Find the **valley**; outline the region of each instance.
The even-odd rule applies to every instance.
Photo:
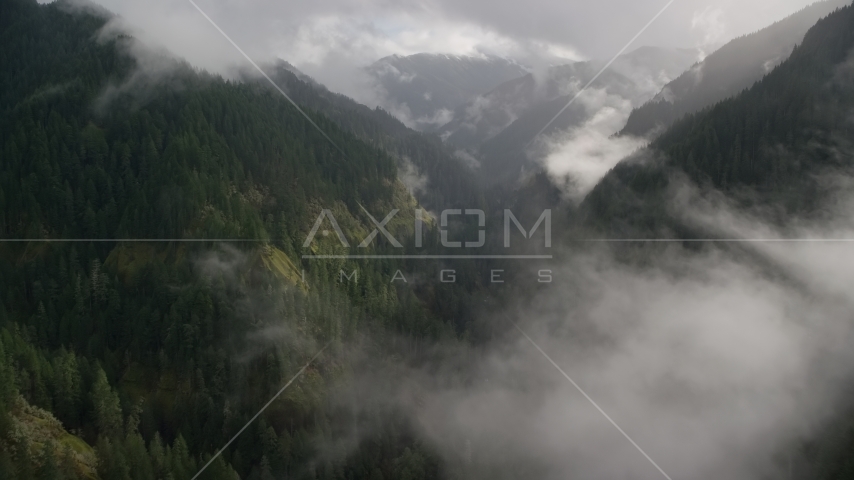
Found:
[[[678,6],[658,21],[684,45],[639,43],[612,59],[581,55],[576,37],[561,47],[497,22],[503,7],[479,17],[481,27],[458,27],[468,8],[416,2],[418,13],[369,21],[340,4],[334,21],[301,5],[292,16],[308,20],[283,49],[302,45],[293,59],[258,53],[263,22],[239,30],[218,3],[190,5],[198,24],[161,27],[187,47],[204,28],[259,59],[215,72],[199,66],[215,43],[185,59],[160,47],[110,7],[144,16],[124,3],[98,5],[79,0],[0,0],[0,478],[27,480],[288,479],[359,480],[629,478],[845,480],[854,476],[852,233],[854,106],[854,5],[835,0],[754,14],[763,27],[723,37],[693,30],[723,20],[696,5]],[[322,46],[337,42],[367,51],[352,70]],[[318,73],[359,86],[352,98],[328,87]],[[275,7],[249,2],[243,8],[273,18]],[[411,54],[424,40],[438,45],[429,52]],[[427,26],[407,31],[412,17]]]

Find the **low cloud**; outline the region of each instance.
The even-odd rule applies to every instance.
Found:
[[[403,369],[397,364],[377,378],[377,371],[355,380],[364,395],[372,381],[388,404],[407,412],[430,446],[442,455],[449,470],[464,478],[616,478],[661,479],[661,475],[603,415],[506,321],[512,317],[623,430],[673,478],[723,478],[738,480],[779,477],[807,469],[797,446],[818,434],[841,400],[840,386],[851,373],[854,294],[846,287],[854,282],[854,255],[847,243],[828,248],[825,244],[749,242],[722,247],[711,244],[688,250],[677,244],[638,252],[639,262],[620,262],[606,245],[571,249],[553,266],[555,283],[529,292],[528,298],[508,299],[484,318],[500,333],[491,344],[474,349],[460,344],[439,345],[425,357],[442,359],[428,368]],[[798,220],[782,231],[759,212],[744,212],[719,196],[682,184],[674,190],[670,208],[730,239],[850,237],[854,232],[851,201],[838,198],[832,223]]]
[[[702,45],[713,45],[718,44],[727,38],[727,27],[724,20],[724,11],[719,7],[708,6],[702,10],[694,12],[691,22],[691,28],[699,31],[702,36]]]
[[[534,67],[588,58],[608,58],[621,48],[630,37],[626,32],[637,31],[662,5],[656,0],[594,4],[563,3],[540,0],[533,3],[453,2],[446,0],[414,0],[391,4],[382,0],[366,0],[357,2],[287,3],[260,0],[232,3],[215,0],[199,0],[198,4],[232,39],[259,64],[281,57],[335,91],[349,95],[368,104],[377,100],[355,75],[358,70],[382,57],[393,54],[407,55],[420,52],[469,55],[492,54],[504,56]],[[167,49],[196,67],[227,76],[246,63],[239,53],[213,28],[189,2],[102,0],[101,4],[131,25],[135,35],[146,43]],[[763,27],[808,4],[811,0],[790,0],[771,2],[727,0],[713,10],[703,10],[702,2],[692,1],[674,3],[637,44],[689,47],[702,44],[710,36],[745,34]]]
[[[632,109],[632,103],[628,100],[601,90],[586,90],[578,100],[583,103],[590,117],[583,125],[559,136],[548,139],[550,153],[543,160],[544,165],[553,176],[563,180],[558,183],[567,185],[567,195],[576,200],[582,199],[598,182],[615,165],[645,144],[645,139],[629,136],[614,136],[625,124]]]
[[[412,163],[410,159],[404,156],[400,158],[398,169],[398,177],[405,186],[411,195],[419,195],[425,192],[429,179],[426,175],[419,172],[417,167]]]
[[[123,95],[130,95],[138,106],[143,104],[156,95],[155,86],[167,85],[174,89],[180,89],[184,87],[176,75],[182,68],[187,69],[191,68],[188,64],[179,60],[170,52],[160,48],[153,48],[135,38],[126,36],[127,32],[127,25],[119,19],[113,19],[107,23],[99,33],[99,42],[115,41],[119,50],[135,60],[135,66],[128,76],[118,81],[110,81],[95,100],[94,105],[96,111],[103,112],[115,100]]]
[[[320,348],[310,334],[305,321],[288,314],[287,299],[293,296],[288,290],[300,288],[298,286],[272,283],[261,287],[248,285],[247,278],[254,276],[258,277],[257,269],[264,269],[259,256],[265,253],[257,250],[244,251],[227,244],[218,244],[214,249],[203,252],[193,257],[191,263],[197,275],[209,285],[218,287],[212,290],[220,293],[227,292],[231,296],[230,305],[238,326],[233,333],[238,337],[230,340],[239,345],[240,351],[236,356],[238,363],[246,365],[262,356],[274,351],[282,358],[290,358],[293,354],[310,355]]]

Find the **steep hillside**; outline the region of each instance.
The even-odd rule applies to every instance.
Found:
[[[854,162],[854,122],[850,113],[854,110],[854,6],[847,6],[816,23],[788,59],[745,92],[676,122],[646,149],[621,163],[603,179],[581,206],[588,226],[599,236],[615,238],[702,239],[733,235],[723,232],[740,229],[727,212],[712,209],[696,216],[721,215],[721,220],[710,225],[690,214],[693,204],[714,201],[720,206],[722,197],[735,216],[746,214],[786,233],[808,222],[830,217],[837,222],[850,218],[849,208],[838,212],[840,198],[850,198],[849,182]],[[834,414],[808,434],[813,438],[797,445],[787,445],[782,463],[788,478],[818,480],[841,480],[851,478],[854,443],[850,375],[837,378],[833,387],[842,392],[831,410]],[[759,250],[737,243],[702,242],[689,244],[685,249],[736,255],[740,262],[757,264],[768,277],[790,278]],[[661,243],[632,242],[621,246],[627,258],[650,259],[640,252],[667,252]],[[811,244],[808,252],[828,252],[823,244]],[[832,231],[838,224],[822,222],[822,227]],[[844,263],[848,250],[840,250],[839,261]],[[686,185],[699,196],[685,196]],[[842,313],[842,320],[850,322],[850,315]],[[821,368],[830,368],[823,360]]]
[[[530,75],[504,83],[490,92],[478,97],[456,111],[453,120],[443,127],[439,132],[450,146],[468,151],[482,162],[482,177],[489,183],[503,183],[517,179],[521,168],[528,165],[526,150],[531,141],[604,66],[603,61],[589,61],[550,68],[543,77]],[[657,92],[661,85],[678,75],[696,60],[698,52],[687,49],[671,49],[643,47],[618,58],[589,88],[597,93],[590,93],[561,114],[543,133],[547,135],[576,127],[589,119],[601,106],[597,95],[609,96],[611,103],[626,103],[628,108],[640,105]]]
[[[453,120],[444,126],[439,132],[449,145],[474,151],[484,142],[498,135],[524,115],[535,116],[547,110],[553,115],[562,105],[555,110],[548,102],[564,100],[562,104],[597,73],[596,66],[587,61],[579,63],[550,68],[545,79],[538,79],[532,74],[506,82],[487,93],[478,97],[456,111]],[[632,95],[634,86],[630,79],[615,71],[608,71],[601,78],[601,84],[616,94]],[[582,112],[574,111],[561,118],[560,126],[570,125],[578,122]],[[552,117],[548,117],[540,126],[544,126]],[[538,129],[534,124],[530,127]]]
[[[63,1],[42,5],[30,0],[11,0],[0,3],[0,56],[5,66],[0,77],[0,239],[0,386],[0,478],[84,478],[91,475],[89,456],[95,454],[97,478],[188,479],[325,343],[331,347],[206,473],[203,478],[331,478],[333,471],[351,477],[364,470],[394,479],[414,461],[425,476],[438,477],[436,455],[417,441],[407,420],[390,409],[338,411],[329,398],[332,384],[347,372],[339,354],[370,331],[378,352],[395,347],[384,338],[407,339],[396,354],[415,352],[423,342],[464,334],[470,317],[466,290],[477,282],[416,289],[388,282],[402,261],[302,260],[303,253],[341,253],[337,235],[321,236],[306,250],[302,245],[322,209],[333,211],[347,239],[364,238],[374,227],[366,212],[401,212],[387,228],[402,240],[410,235],[416,202],[398,178],[398,159],[390,150],[411,152],[413,164],[441,166],[446,153],[394,121],[369,123],[295,77],[289,88],[302,89],[339,116],[333,119],[306,105],[309,115],[345,153],[340,152],[272,88],[258,81],[229,82],[167,57],[158,59],[165,67],[155,75],[140,68],[137,55],[150,53],[128,36],[100,37],[99,32],[109,14]],[[344,458],[319,457],[318,446],[363,424],[381,427]],[[383,252],[391,246],[381,236],[361,252]],[[359,276],[344,282],[338,273],[356,271]],[[83,461],[65,452],[65,444],[77,450]],[[333,416],[343,432],[327,429]],[[436,243],[431,229],[426,248]],[[366,130],[354,135],[358,122]]]
[[[373,110],[345,96],[334,93],[306,77],[300,78],[287,63],[281,62],[267,67],[271,76],[297,103],[322,114],[332,120],[340,127],[360,139],[383,150],[395,159],[400,177],[412,194],[416,196],[421,204],[433,210],[439,210],[452,207],[465,208],[482,203],[482,196],[473,173],[467,165],[455,157],[436,135],[411,130],[389,113],[379,108]],[[248,75],[246,81],[257,82],[264,88],[268,88],[265,82]]]
[[[523,124],[556,112],[582,87],[600,71],[605,62],[599,61],[589,61],[552,67],[542,76],[531,74],[506,82],[457,109],[452,120],[439,131],[449,144],[462,148],[471,149],[494,137],[518,120]],[[659,85],[676,76],[697,59],[697,52],[690,50],[643,47],[618,58],[611,67],[600,76],[593,88],[602,89],[640,104],[656,92]],[[566,119],[562,116],[549,131],[559,130],[578,123],[583,114],[566,111]],[[550,115],[533,133],[524,135],[525,143],[550,120]]]
[[[614,235],[689,234],[663,210],[665,195],[674,178],[682,176],[702,187],[720,190],[747,204],[760,203],[771,208],[781,221],[793,213],[806,214],[821,205],[828,190],[822,186],[820,175],[852,167],[850,140],[854,127],[849,113],[854,106],[854,84],[851,80],[854,42],[854,9],[849,5],[817,23],[786,61],[749,89],[737,96],[678,121],[646,149],[622,162],[609,173],[587,198],[584,205],[591,220],[605,227]]]
[[[621,133],[638,136],[644,136],[661,131],[686,114],[695,112],[739,93],[760,79],[787,58],[797,44],[801,42],[806,32],[819,19],[839,8],[850,4],[850,0],[826,0],[812,5],[762,30],[733,40],[710,55],[664,87],[656,97],[633,111]]]

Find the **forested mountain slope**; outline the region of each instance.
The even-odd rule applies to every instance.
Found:
[[[646,149],[615,167],[600,183],[584,202],[592,220],[605,223],[617,233],[624,227],[639,234],[656,223],[651,218],[663,219],[663,212],[654,206],[660,202],[674,173],[682,174],[696,183],[736,194],[746,187],[762,193],[757,198],[763,202],[789,212],[804,212],[820,203],[822,191],[815,176],[829,169],[850,167],[852,158],[849,140],[854,132],[850,112],[854,104],[854,84],[851,79],[854,38],[854,9],[849,5],[817,23],[808,33],[789,59],[751,88],[737,96],[677,122]]]
[[[321,113],[331,119],[343,129],[371,144],[380,147],[394,157],[400,169],[418,180],[423,185],[411,191],[425,207],[437,210],[448,207],[466,208],[483,202],[474,174],[468,166],[452,155],[436,135],[417,132],[408,128],[404,124],[382,109],[371,109],[345,96],[331,92],[319,84],[301,80],[298,75],[294,74],[286,63],[282,62],[268,67],[277,83],[299,104]]]
[[[787,58],[797,44],[801,42],[806,32],[819,19],[837,9],[852,3],[847,0],[826,0],[814,4],[760,31],[734,39],[707,57],[664,87],[656,97],[633,111],[621,133],[642,136],[661,131],[686,114],[693,113],[739,93],[760,79]]]
[[[817,220],[827,211],[839,207],[834,200],[851,195],[844,186],[854,167],[854,152],[851,141],[854,131],[854,6],[846,6],[818,22],[786,61],[749,89],[738,96],[680,120],[644,150],[621,163],[608,174],[581,205],[588,226],[601,235],[614,238],[660,238],[691,239],[720,238],[730,228],[737,230],[722,211],[724,219],[715,225],[694,222],[686,199],[699,202],[725,197],[736,215],[745,213],[783,232],[806,219]],[[813,439],[789,450],[787,463],[788,477],[815,480],[844,480],[854,476],[854,445],[850,377],[846,376],[833,385],[843,393],[832,417],[812,433]],[[687,246],[737,254],[740,261],[760,263],[768,276],[787,276],[764,262],[764,257],[741,245],[703,242]],[[631,244],[633,248],[661,251],[642,242]],[[686,185],[700,196],[679,195]],[[834,188],[829,178],[841,181],[842,189]],[[817,244],[810,247],[824,252],[824,245]]]
[[[348,237],[364,237],[372,226],[361,207],[373,212],[402,210],[389,229],[404,238],[410,230],[415,201],[398,180],[397,162],[376,132],[353,135],[357,114],[346,128],[308,106],[309,115],[346,154],[342,155],[274,90],[259,82],[228,82],[175,61],[156,78],[139,69],[128,37],[98,38],[108,14],[62,2],[40,5],[31,0],[4,0],[0,5],[0,208],[0,239],[30,239],[0,245],[0,478],[189,479],[321,346],[332,343],[324,356],[205,472],[202,478],[401,478],[405,471],[424,479],[440,476],[439,461],[392,408],[342,409],[328,398],[330,385],[347,370],[337,353],[368,331],[380,349],[384,338],[401,336],[410,349],[429,339],[454,337],[467,329],[466,287],[447,285],[416,290],[388,282],[400,262],[299,261],[306,234],[323,208],[332,210]],[[377,428],[344,458],[318,457],[319,447],[350,433],[341,424],[361,428],[361,421]],[[438,148],[421,155],[422,139],[407,140],[404,133],[394,139],[394,147],[426,162],[445,154]],[[341,249],[334,234],[313,243],[314,252],[335,252]],[[338,272],[359,269],[358,282],[340,282]],[[223,245],[191,239],[242,240]],[[388,247],[379,237],[370,252]],[[116,241],[107,239],[154,239],[162,241]]]
[[[511,184],[519,179],[521,170],[534,164],[528,157],[527,148],[541,129],[547,135],[563,132],[577,127],[590,120],[603,105],[617,106],[620,111],[627,111],[633,106],[639,106],[654,95],[662,85],[682,72],[696,60],[698,52],[690,49],[677,49],[653,47],[641,47],[620,57],[589,87],[596,92],[582,98],[555,118],[580,89],[598,74],[606,62],[594,60],[552,67],[544,74],[532,74],[506,82],[488,93],[478,97],[456,111],[453,119],[439,131],[449,145],[467,151],[481,162],[480,178],[486,184]]]

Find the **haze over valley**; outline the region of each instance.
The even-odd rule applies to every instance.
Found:
[[[437,0],[332,2],[0,0],[0,479],[257,480],[622,479],[843,480],[854,478],[854,292],[854,7],[849,0],[714,1],[494,2]]]

